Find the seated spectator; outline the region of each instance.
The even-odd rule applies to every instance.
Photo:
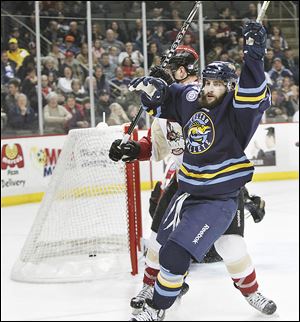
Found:
[[[129,30],[129,39],[141,52],[143,49],[142,41],[143,31],[143,24],[141,19],[136,19],[135,23],[135,27]]]
[[[50,56],[46,56],[45,58],[44,56],[43,63],[42,74],[49,76],[50,72],[53,75],[55,83],[56,82],[57,82],[59,76],[59,72],[58,69],[55,68],[55,58],[54,58]]]
[[[127,42],[125,45],[125,51],[121,52],[118,58],[118,62],[120,65],[123,61],[125,57],[130,57],[135,65],[136,66],[141,66],[144,60],[144,58],[142,54],[139,50],[133,50],[133,45],[131,42]]]
[[[139,105],[129,105],[127,110],[127,114],[130,120],[133,120],[138,113],[139,111]],[[144,116],[141,116],[139,119],[137,126],[138,125],[138,130],[142,130],[146,129],[146,120]]]
[[[77,21],[71,21],[69,25],[69,29],[67,33],[66,37],[72,36],[74,39],[73,43],[78,49],[85,40],[85,37],[81,30],[79,29]]]
[[[29,51],[29,55],[27,55],[24,59],[21,67],[19,68],[18,72],[18,76],[22,81],[26,77],[28,69],[36,69],[36,45],[34,42],[30,42],[28,45]]]
[[[283,49],[282,49],[280,44],[280,40],[276,39],[275,39],[272,44],[273,46],[272,48],[274,53],[274,57],[277,58],[283,59],[284,56]]]
[[[53,90],[51,86],[49,84],[48,76],[46,75],[41,75],[41,84],[42,94],[43,102],[43,106],[46,105],[46,98]],[[36,88],[37,90],[37,87]]]
[[[274,53],[272,48],[268,48],[265,56],[264,57],[264,68],[265,72],[269,72],[272,68],[274,59]]]
[[[13,107],[9,110],[8,117],[8,122],[11,127],[18,130],[30,130],[34,131],[37,127],[36,118],[34,111],[30,106],[28,102],[27,98],[25,94],[21,93],[22,94],[19,94],[16,101],[16,105],[12,106]]]
[[[106,117],[107,118],[110,114],[111,113],[110,106],[113,102],[112,97],[111,99],[109,92],[106,90],[104,89],[99,92],[99,96],[98,97],[95,101],[95,112],[96,124],[103,121],[103,113],[105,113]]]
[[[156,56],[160,57],[161,55],[159,51],[158,46],[156,42],[153,42],[149,44],[148,49],[148,65],[151,66],[153,65],[153,61]]]
[[[72,118],[66,123],[65,127],[67,132],[72,129],[81,128],[85,128],[89,127],[89,124],[85,118],[84,109],[83,111],[83,106],[81,105],[76,104],[76,102],[75,97],[71,94],[70,93],[67,97],[65,106],[64,106],[68,112],[72,114]]]
[[[280,91],[281,96],[283,97],[283,105],[286,109],[289,120],[292,120],[292,116],[293,116],[296,110],[295,109],[292,100],[292,98],[294,94],[292,90],[292,87],[293,83],[290,77],[284,77]]]
[[[87,97],[88,94],[86,93],[84,88],[82,85],[80,80],[78,79],[73,79],[71,83],[72,95],[75,97],[76,103],[82,105],[83,100]]]
[[[134,64],[133,63],[132,59],[129,57],[125,57],[121,65],[124,75],[124,76],[132,79],[134,76],[136,68]]]
[[[19,48],[18,45],[18,40],[15,38],[11,38],[8,43],[9,47],[9,48],[7,51],[8,58],[16,63],[16,68],[17,72],[18,70],[22,65],[23,61],[25,58],[25,57],[29,55],[29,52],[25,49]]]
[[[117,103],[112,103],[109,108],[110,108],[111,112],[110,116],[107,119],[106,123],[111,126],[112,125],[122,125],[122,124],[130,122],[130,121],[126,113],[121,105]]]
[[[122,94],[126,94],[128,91],[128,86],[131,81],[131,79],[127,77],[124,76],[124,73],[122,67],[117,67],[115,70],[115,77],[110,81],[114,84],[121,89]],[[120,94],[118,89],[114,88],[116,87],[111,86],[111,93],[112,93],[116,96],[118,96]]]
[[[72,118],[72,114],[66,110],[64,106],[58,104],[58,96],[54,91],[47,96],[47,104],[44,108],[44,112],[45,130],[50,131],[54,133],[66,133],[66,126],[68,121]]]
[[[118,65],[118,51],[117,47],[113,46],[111,47],[109,47],[108,51],[110,63],[114,65]]]
[[[113,30],[111,29],[107,29],[106,33],[106,37],[103,41],[102,44],[103,48],[107,51],[109,50],[109,47],[116,47],[117,49],[117,55],[119,55],[124,49],[124,43],[116,39],[115,38],[115,34]]]
[[[100,24],[96,23],[93,23],[92,26],[92,39],[95,43],[97,41],[95,40],[100,40],[100,41],[104,39],[104,36],[103,36]]]
[[[64,93],[64,94],[71,93],[72,91],[71,85],[73,78],[73,71],[71,67],[67,66],[65,66],[64,69],[64,77],[60,77],[58,80],[57,88],[61,89]]]
[[[43,36],[47,38],[51,43],[57,43],[59,40],[64,38],[64,32],[60,27],[60,26],[57,21],[53,20],[51,20],[43,33]]]
[[[267,123],[274,122],[285,122],[288,120],[288,116],[285,108],[282,103],[283,103],[283,99],[279,94],[277,90],[272,90],[271,93],[271,98],[272,96],[271,102],[271,106],[266,112],[266,121]]]
[[[250,3],[248,6],[248,11],[241,17],[244,18],[248,18],[250,20],[255,21],[257,17],[257,8],[255,3]]]
[[[102,55],[103,53],[104,55],[105,51],[102,46],[102,41],[99,39],[95,39],[93,49],[92,48],[93,52],[93,53],[97,61],[97,63],[100,62],[100,59]]]
[[[119,41],[123,43],[123,44],[126,43],[127,39],[126,33],[121,29],[118,22],[116,21],[112,21],[111,24],[110,28],[113,30],[114,34],[114,38]]]
[[[67,66],[71,68],[73,72],[73,76],[80,79],[83,82],[85,78],[85,74],[83,70],[83,69],[78,61],[75,57],[73,52],[71,51],[67,51],[65,54],[65,59],[63,65],[61,65],[61,68],[58,75],[63,76],[64,68]]]
[[[18,79],[14,78],[8,82],[8,93],[5,98],[3,108],[5,113],[8,114],[10,109],[16,105],[16,101],[18,96],[20,93],[20,82]]]
[[[79,52],[80,51],[78,46],[74,44],[75,40],[74,36],[70,35],[66,35],[64,39],[64,43],[60,46],[60,51],[65,54],[68,51],[70,51],[74,53],[74,55],[77,55]]]
[[[95,71],[94,75],[96,80],[96,85],[97,93],[98,93],[103,90],[110,91],[110,87],[109,84],[106,79],[106,75],[103,73],[103,69],[102,66],[98,65],[95,67]]]
[[[268,35],[267,43],[266,44],[267,48],[274,48],[274,41],[277,40],[279,41],[281,50],[288,48],[288,46],[287,42],[282,34],[282,33],[279,27],[277,26],[273,26],[271,29],[271,34]]]
[[[103,68],[103,72],[106,76],[107,77],[107,81],[109,81],[113,78],[115,77],[115,70],[117,66],[118,65],[112,64],[111,64],[109,59],[109,55],[108,53],[104,53],[101,58],[100,63]]]
[[[88,44],[86,43],[82,43],[80,48],[80,52],[76,57],[79,63],[86,67],[87,71],[88,69],[89,64],[88,57]],[[97,64],[97,60],[95,56],[92,54],[93,55],[92,60],[93,65]]]
[[[298,57],[294,57],[294,52],[292,48],[288,48],[284,50],[284,57],[282,58],[282,62],[285,67],[286,68],[290,70],[293,74],[293,76],[295,84],[299,85],[299,59]]]
[[[8,58],[7,52],[6,51],[2,51],[1,56],[1,84],[7,84],[9,81],[10,80],[16,77],[16,63]]]
[[[293,79],[293,75],[292,72],[284,67],[280,58],[275,58],[273,62],[273,66],[271,70],[269,72],[270,77],[273,82],[273,84],[272,88],[276,89],[280,89],[282,86],[283,78],[286,77]]]
[[[29,101],[31,107],[34,109],[35,113],[38,113],[38,100],[36,88],[37,84],[37,77],[35,68],[31,67],[27,71],[26,77],[25,78],[21,85],[22,91],[27,97]]]
[[[58,43],[52,43],[51,50],[49,54],[47,55],[54,59],[54,69],[58,71],[59,71],[64,62],[65,58],[65,55],[59,50],[59,46]]]

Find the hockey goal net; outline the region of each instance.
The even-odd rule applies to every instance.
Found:
[[[12,270],[11,278],[16,281],[49,283],[54,282],[84,281],[97,279],[109,274],[127,271],[136,274],[138,266],[137,261],[137,249],[141,236],[141,215],[139,167],[138,162],[126,164],[122,162],[115,163],[108,158],[108,153],[111,143],[118,138],[122,138],[124,129],[119,126],[73,130],[69,132],[47,190],[45,194],[35,220],[19,257]]]

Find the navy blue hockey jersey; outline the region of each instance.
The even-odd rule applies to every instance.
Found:
[[[198,99],[200,88],[194,84],[185,86],[174,84],[169,87],[169,95],[157,112],[157,117],[171,119],[177,121],[183,128],[185,147],[183,162],[178,175],[179,183],[179,190],[198,196],[209,197],[218,197],[218,195],[229,195],[233,193],[252,179],[254,169],[253,165],[247,158],[244,151],[260,122],[264,111],[270,106],[270,95],[267,86],[262,62],[245,55],[245,61],[239,81],[234,91],[227,93],[221,104],[212,109],[201,108]]]

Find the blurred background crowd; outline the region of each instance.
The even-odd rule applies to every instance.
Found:
[[[42,109],[38,103],[36,30],[35,19],[35,1],[1,1],[1,137],[40,134],[39,112],[42,113],[43,133],[67,133],[70,129],[91,127],[91,104],[89,88],[91,83],[89,77],[86,1],[39,1],[40,19]],[[146,2],[147,21],[146,19],[147,52],[143,52],[143,26],[141,1],[92,1],[92,56],[94,104],[93,112],[96,124],[104,120],[110,125],[122,124],[131,121],[139,109],[139,96],[128,91],[128,85],[133,78],[143,76],[148,68],[160,64],[161,58],[176,37],[193,4],[191,1],[158,1]],[[299,60],[298,1],[273,1],[263,22],[268,34],[265,62],[265,71],[268,83],[272,93],[272,106],[266,113],[263,122],[289,122],[298,121],[299,105]],[[218,60],[232,62],[240,74],[243,61],[243,47],[242,26],[250,20],[255,20],[257,16],[257,2],[241,1],[203,1],[204,35],[204,53],[205,64]],[[190,46],[199,51],[199,22],[197,15],[183,39],[182,44]],[[145,116],[140,119],[138,126],[141,130],[148,126]],[[148,63],[145,69],[145,54]]]

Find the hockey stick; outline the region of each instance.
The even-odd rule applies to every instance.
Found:
[[[256,22],[261,23],[265,15],[267,9],[269,5],[270,1],[264,1],[262,6],[259,12],[257,17]],[[249,45],[253,45],[254,44],[254,40],[253,38],[249,38],[247,41],[248,46]]]
[[[164,68],[168,65],[170,60],[173,56],[176,50],[185,34],[191,23],[200,5],[201,1],[196,1],[189,15],[185,21],[181,29],[177,35],[175,40],[171,46],[169,50],[167,55],[164,60],[161,64],[161,67]],[[144,111],[142,107],[141,106],[138,113],[132,121],[129,127],[127,132],[124,136],[122,141],[121,144],[126,143],[129,139],[143,112]],[[153,86],[148,89],[147,93],[151,98],[156,90],[157,89]],[[134,89],[138,91],[138,88]]]

